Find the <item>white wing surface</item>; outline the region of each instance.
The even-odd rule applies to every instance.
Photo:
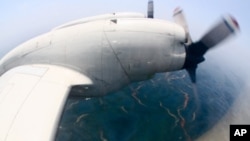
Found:
[[[91,85],[92,81],[88,78],[81,74],[73,70],[66,68],[57,66],[47,65],[30,65],[26,66],[21,66],[10,70],[0,77],[0,141],[49,141],[54,140],[57,128],[63,108],[70,90],[71,86],[82,84]]]

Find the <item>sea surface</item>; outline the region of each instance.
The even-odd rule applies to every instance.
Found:
[[[67,102],[59,127],[56,141],[188,141],[195,140],[215,125],[226,113],[238,95],[241,87],[241,83],[237,77],[229,71],[225,73],[219,66],[212,66],[213,69],[203,66],[198,71],[197,94],[185,70],[173,72],[157,74],[151,79],[147,81],[134,83],[116,92],[103,97],[78,99],[70,98]]]

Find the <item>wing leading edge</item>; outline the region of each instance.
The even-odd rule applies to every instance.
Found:
[[[3,141],[24,140],[27,141],[47,141],[54,140],[55,135],[59,120],[67,97],[72,86],[77,85],[83,85],[81,84],[91,85],[92,81],[88,78],[82,74],[73,70],[66,68],[57,66],[49,65],[29,65],[17,67],[7,72],[0,77],[0,124],[1,122],[0,131],[0,140]]]

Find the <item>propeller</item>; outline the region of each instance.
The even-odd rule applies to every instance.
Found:
[[[204,61],[205,60],[204,55],[207,51],[223,41],[233,34],[238,30],[239,30],[239,26],[236,20],[231,16],[224,17],[221,21],[220,21],[203,36],[199,41],[195,42],[193,42],[189,33],[189,31],[185,17],[182,10],[180,8],[176,8],[174,11],[173,17],[176,23],[183,27],[186,33],[187,40],[184,44],[186,48],[186,58],[185,63],[183,69],[186,69],[191,79],[192,83],[196,83],[196,70],[198,66],[198,64]]]
[[[178,7],[174,10],[174,14],[173,15],[175,23],[176,23],[182,26],[184,29],[186,33],[186,41],[185,45],[187,46],[191,44],[192,42],[191,36],[190,36],[187,22],[186,21],[186,20],[181,8],[179,7]]]
[[[154,5],[153,0],[149,0],[148,3],[148,8],[147,15],[148,13],[147,18],[154,18]]]

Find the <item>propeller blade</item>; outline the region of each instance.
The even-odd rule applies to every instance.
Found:
[[[185,29],[187,39],[185,44],[187,45],[187,46],[191,44],[192,42],[191,36],[190,36],[187,22],[183,13],[183,10],[181,8],[177,7],[174,11],[173,18],[175,22],[176,23],[184,28],[184,31]]]
[[[191,68],[186,68],[186,70],[188,73],[190,77],[191,81],[191,82],[195,84],[196,82],[196,71],[197,67],[189,67]]]
[[[154,4],[153,0],[149,0],[148,3],[148,12],[147,10],[148,14],[147,17],[150,18],[154,18]]]
[[[201,42],[209,49],[215,46],[226,39],[227,38],[231,35],[235,33],[238,29],[239,31],[239,26],[236,20],[231,16],[226,16],[228,17],[225,17],[219,22],[208,32],[201,38],[200,42]]]

